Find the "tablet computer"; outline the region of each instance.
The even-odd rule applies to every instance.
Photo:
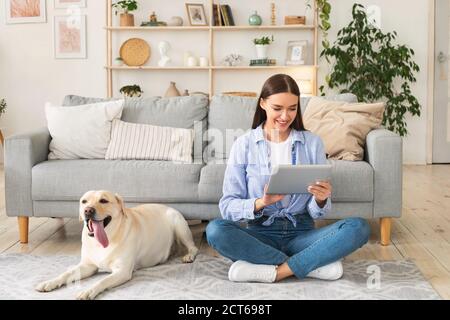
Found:
[[[274,173],[270,177],[268,185],[267,194],[285,194],[308,193],[308,186],[317,183],[315,182],[325,180],[331,182],[332,174],[332,165],[280,165],[274,168]]]

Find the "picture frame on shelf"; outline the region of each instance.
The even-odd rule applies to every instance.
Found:
[[[64,15],[62,16],[54,16],[54,53],[56,59],[87,59],[86,31],[86,15],[80,15],[75,16],[71,15]]]
[[[5,0],[6,24],[31,23],[46,23],[47,20],[46,15],[46,0],[31,0],[27,1],[17,0]]]
[[[297,40],[293,41],[288,41],[287,51],[286,64],[287,65],[303,65],[306,63],[307,53],[308,41],[306,40]]]
[[[81,8],[85,8],[86,6],[86,0],[54,0],[54,5],[55,9],[65,9],[73,6]]]
[[[208,24],[206,16],[205,9],[203,4],[193,3],[186,3],[186,7],[187,13],[189,20],[191,26],[207,26]]]

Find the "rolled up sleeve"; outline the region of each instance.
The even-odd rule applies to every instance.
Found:
[[[233,144],[224,177],[223,190],[223,195],[219,202],[219,207],[221,214],[224,219],[235,221],[246,220],[255,218],[254,213],[255,202],[258,198],[251,198],[247,199],[248,193],[246,175],[246,149],[244,141],[238,140]]]
[[[326,201],[326,203],[323,208],[319,207],[314,196],[312,196],[308,203],[308,211],[310,215],[313,219],[317,219],[325,217],[331,210],[331,200],[329,197]],[[325,149],[323,142],[319,136],[317,136],[317,140],[315,142],[316,151],[315,152],[315,164],[328,164],[326,156]]]
[[[313,219],[319,219],[324,217],[330,212],[331,208],[331,200],[329,197],[326,201],[326,203],[323,208],[320,208],[316,201],[315,197],[311,197],[311,198],[308,204],[308,211],[310,215]]]

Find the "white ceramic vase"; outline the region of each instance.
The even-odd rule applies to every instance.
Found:
[[[268,58],[268,51],[269,45],[255,45],[257,57],[257,59],[264,59]]]

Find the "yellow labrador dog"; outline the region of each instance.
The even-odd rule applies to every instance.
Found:
[[[56,278],[42,283],[36,286],[36,291],[47,292],[68,284],[91,276],[101,269],[112,273],[91,287],[78,295],[77,299],[92,299],[105,290],[123,284],[132,278],[133,271],[142,268],[154,266],[167,260],[171,252],[171,248],[175,240],[187,247],[188,253],[181,259],[186,263],[193,262],[198,251],[194,244],[191,232],[186,221],[180,212],[172,208],[158,204],[146,204],[131,208],[125,208],[121,196],[107,191],[88,191],[80,200],[80,220],[85,222],[82,234],[81,260],[79,264]]]

